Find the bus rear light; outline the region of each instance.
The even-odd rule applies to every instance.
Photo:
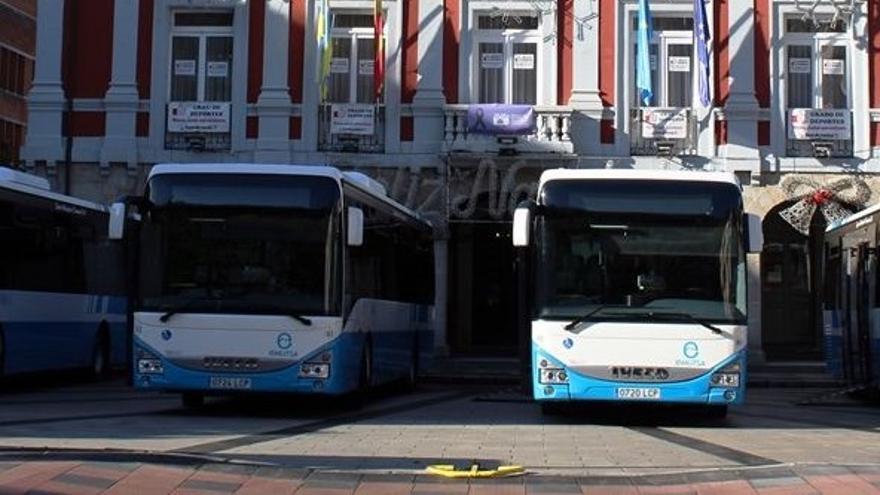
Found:
[[[138,372],[142,374],[164,374],[164,368],[161,360],[157,359],[139,359],[137,363],[138,368]]]
[[[300,378],[316,378],[325,379],[329,377],[330,371],[330,365],[326,363],[317,363],[310,362],[301,364],[299,375]]]

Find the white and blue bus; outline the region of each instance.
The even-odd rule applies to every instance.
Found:
[[[51,192],[49,183],[43,178],[0,166],[0,374],[9,375],[70,369],[88,369],[97,376],[105,375],[113,365],[122,366],[126,360],[128,343],[126,322],[127,306],[124,270],[124,245],[108,239],[109,210],[101,205]]]
[[[880,381],[880,268],[877,263],[880,252],[880,205],[875,205],[828,226],[824,235],[825,251],[824,261],[823,308],[825,351],[827,370],[836,378],[843,380],[855,389],[872,387],[876,390]]]
[[[527,280],[531,344],[533,397],[548,409],[568,401],[643,401],[703,404],[714,414],[724,416],[728,405],[744,400],[747,340],[746,251],[759,251],[762,240],[758,218],[744,214],[741,188],[734,174],[684,171],[566,170],[548,170],[542,174],[536,202],[520,206],[514,213],[513,245],[527,249],[529,273]]]
[[[202,405],[205,395],[245,392],[282,392],[339,395],[398,380],[413,382],[433,342],[434,264],[432,226],[426,221],[388,197],[382,185],[363,175],[322,166],[205,164],[162,164],[150,170],[144,196],[133,201],[140,213],[138,290],[134,321],[134,383],[137,388],[181,392],[185,406]]]

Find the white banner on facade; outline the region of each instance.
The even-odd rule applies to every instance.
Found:
[[[499,69],[503,68],[503,62],[504,58],[502,53],[482,53],[480,61],[480,67],[483,69]]]
[[[330,65],[330,73],[336,73],[334,74],[343,73],[349,73],[349,58],[332,58]]]
[[[670,56],[668,62],[669,72],[690,72],[690,64],[691,60],[690,57],[682,56]]]
[[[688,132],[688,114],[687,110],[644,109],[642,112],[642,121],[641,123],[642,137],[648,139],[683,139],[687,138]]]
[[[843,60],[835,59],[823,59],[823,75],[845,75],[845,65]]]
[[[167,131],[173,133],[228,133],[230,129],[230,104],[226,102],[168,102]]]
[[[843,109],[790,109],[788,121],[788,139],[805,140],[823,139],[832,140],[850,140],[852,136],[850,111]]]
[[[515,54],[513,63],[514,67],[513,66],[514,70],[531,70],[535,69],[535,54]]]
[[[808,58],[789,58],[789,72],[792,74],[808,74],[812,72],[812,59]]]
[[[174,61],[174,76],[196,76],[196,61],[191,59],[180,59]]]
[[[374,135],[375,111],[375,106],[366,104],[333,104],[331,107],[331,115],[330,130],[331,134]]]
[[[222,61],[209,61],[207,64],[207,68],[206,72],[208,77],[213,77],[224,78],[228,76],[228,62]]]
[[[374,75],[375,67],[375,62],[372,60],[359,60],[358,67],[358,73],[361,75]]]

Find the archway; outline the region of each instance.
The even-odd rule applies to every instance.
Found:
[[[823,215],[817,211],[811,220],[809,237],[797,231],[778,214],[795,202],[788,201],[771,208],[762,223],[765,242],[761,258],[762,304],[762,338],[763,348],[768,360],[822,360],[820,302],[822,242],[826,221]]]

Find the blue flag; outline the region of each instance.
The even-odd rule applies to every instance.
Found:
[[[653,36],[652,27],[652,21],[649,4],[648,0],[639,0],[637,32],[636,80],[636,85],[639,95],[639,101],[645,106],[650,106],[654,96],[650,56],[650,44]]]
[[[707,18],[705,4],[703,0],[694,0],[694,41],[696,45],[698,63],[699,65],[699,89],[700,101],[704,107],[709,107],[711,103],[710,86],[710,71],[709,48],[708,43],[711,38],[709,30],[709,26]]]

